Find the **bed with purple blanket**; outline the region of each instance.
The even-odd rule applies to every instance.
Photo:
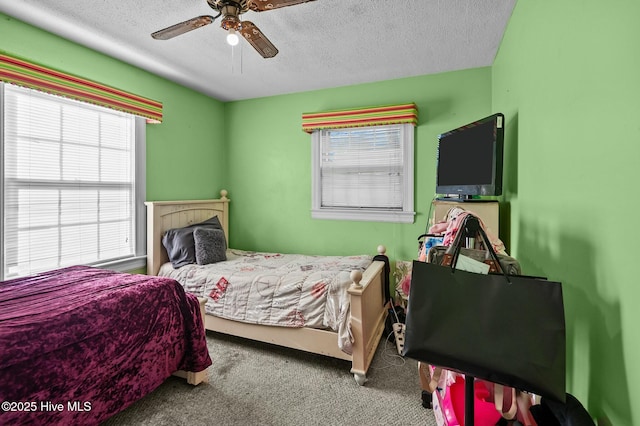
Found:
[[[211,363],[207,348],[201,313],[201,305],[196,297],[185,293],[181,285],[172,279],[120,273],[90,267],[76,266],[7,281],[0,283],[0,424],[98,424],[127,407],[153,390],[171,375],[179,371],[191,382],[206,379],[206,369]]]

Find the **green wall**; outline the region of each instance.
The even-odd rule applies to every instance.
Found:
[[[162,102],[164,117],[163,124],[147,125],[147,200],[163,200],[183,198],[204,198],[218,196],[220,189],[226,185],[226,175],[224,121],[224,104],[209,97],[117,60],[78,45],[0,13],[0,51],[56,69],[86,78]]]
[[[563,283],[567,331],[567,389],[589,408],[590,413],[615,425],[640,425],[640,321],[637,246],[640,236],[640,228],[634,223],[640,203],[635,191],[640,178],[640,52],[638,45],[640,38],[640,2],[633,0],[564,2],[542,0],[518,2],[492,69],[492,108],[506,113],[508,168],[505,179],[505,210],[510,211],[512,252],[521,262],[525,272],[547,276]],[[523,330],[536,324],[523,318]]]
[[[434,195],[437,134],[490,114],[491,78],[490,67],[471,70],[410,78],[228,103],[226,107],[228,146],[230,216],[230,240],[233,247],[257,250],[326,254],[374,253],[379,244],[386,245],[389,258],[411,260],[417,256],[417,237],[425,231],[430,203]],[[419,110],[419,122],[415,136],[415,209],[417,213],[414,224],[404,224],[311,219],[311,137],[302,131],[302,113],[400,103],[415,102]]]
[[[631,223],[639,207],[633,185],[640,180],[640,78],[640,25],[640,3],[635,0],[560,2],[518,2],[493,67],[222,104],[218,101],[0,14],[0,50],[164,102],[165,122],[147,126],[147,199],[209,198],[225,187],[231,199],[230,242],[233,247],[258,250],[328,254],[372,253],[378,244],[386,245],[391,259],[413,259],[417,249],[416,237],[424,231],[435,184],[435,158],[437,134],[497,111],[506,114],[505,173],[500,235],[510,252],[521,261],[525,273],[541,275],[563,282],[567,328],[567,387],[595,416],[616,425],[640,424],[640,335],[636,324],[640,323],[640,287],[637,282],[635,241],[640,241],[640,230]],[[414,101],[419,106],[420,122],[416,130],[415,224],[399,224],[311,220],[311,165],[310,136],[301,131],[301,113]],[[523,319],[523,333],[536,319]]]

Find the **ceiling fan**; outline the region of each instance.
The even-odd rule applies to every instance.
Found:
[[[166,40],[190,31],[212,23],[222,15],[221,27],[228,31],[227,42],[234,47],[239,41],[238,32],[252,45],[259,54],[265,58],[275,57],[279,50],[271,43],[256,25],[249,21],[241,21],[239,16],[250,10],[260,12],[304,3],[316,0],[206,0],[208,5],[219,13],[215,16],[204,15],[176,24],[150,34],[155,39]]]

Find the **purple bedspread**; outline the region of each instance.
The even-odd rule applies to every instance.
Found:
[[[211,364],[197,298],[184,292],[182,286],[173,279],[127,274],[83,266],[76,266],[0,283],[0,424],[38,424],[91,425],[98,424],[148,394],[176,370],[202,371]]]

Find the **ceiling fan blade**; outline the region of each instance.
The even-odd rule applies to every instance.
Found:
[[[201,27],[212,23],[215,19],[213,16],[203,15],[171,26],[153,33],[151,35],[154,39],[161,40],[166,40]]]
[[[255,26],[252,22],[246,21],[242,21],[242,27],[240,31],[244,37],[255,49],[259,54],[265,58],[270,58],[276,56],[278,52],[278,50],[264,35],[257,26]]]
[[[259,12],[264,11],[300,4],[316,0],[250,0],[249,8],[253,11]]]

